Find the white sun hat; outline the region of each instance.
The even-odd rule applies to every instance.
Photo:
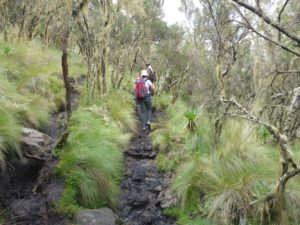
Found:
[[[147,77],[148,75],[148,74],[147,70],[142,70],[141,72],[141,76]]]

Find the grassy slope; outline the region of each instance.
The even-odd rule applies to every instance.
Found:
[[[20,138],[20,130],[22,126],[31,127],[39,129],[47,126],[48,120],[50,113],[56,110],[64,101],[64,92],[63,83],[61,77],[61,71],[60,62],[61,52],[55,49],[43,48],[38,42],[18,43],[5,43],[0,40],[0,48],[9,47],[13,49],[6,55],[0,54],[0,114],[0,165],[4,167],[7,152],[15,151],[20,155],[18,143]],[[70,74],[77,75],[84,73],[85,69],[79,58],[71,54],[70,61]]]
[[[198,128],[194,135],[189,135],[184,129],[185,122],[184,113],[189,110],[184,103],[180,101],[166,109],[167,117],[163,120],[165,124],[160,126],[152,135],[154,143],[160,150],[157,160],[159,168],[163,170],[172,171],[175,175],[172,186],[173,190],[178,194],[181,199],[180,209],[167,209],[165,213],[178,216],[178,224],[232,224],[237,215],[243,215],[254,224],[258,223],[264,206],[259,203],[249,210],[248,203],[270,192],[275,183],[280,169],[278,148],[272,143],[271,137],[264,145],[257,135],[256,130],[243,121],[227,121],[217,144],[214,140],[214,129],[211,122],[204,113],[197,120]],[[299,207],[299,177],[289,181],[286,199],[287,204],[284,215],[288,224],[298,224],[300,216],[298,211]],[[295,155],[299,162],[300,153],[298,149]],[[167,98],[159,101],[167,103]],[[297,149],[298,143],[293,149]]]
[[[57,174],[65,180],[66,184],[63,196],[55,209],[61,213],[74,214],[80,208],[93,208],[103,206],[109,206],[114,207],[118,191],[119,181],[122,171],[122,152],[128,142],[130,135],[136,128],[136,122],[134,117],[132,96],[126,92],[115,90],[104,98],[97,98],[87,106],[85,100],[86,90],[82,89],[82,97],[79,108],[72,116],[70,128],[70,134],[66,148],[58,150],[60,162],[57,168]],[[5,166],[6,152],[13,150],[18,153],[21,126],[28,126],[39,129],[47,125],[49,114],[64,102],[64,92],[60,64],[61,52],[54,49],[45,49],[37,42],[16,44],[2,43],[0,45],[14,47],[13,51],[8,56],[0,55],[0,90],[1,94],[0,127],[0,165]],[[70,76],[85,74],[85,69],[79,57],[71,54],[69,58]]]

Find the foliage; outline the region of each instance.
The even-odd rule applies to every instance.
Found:
[[[134,111],[134,105],[131,94],[130,93],[120,90],[116,90],[106,97],[102,99],[103,103],[102,104],[108,112],[106,115],[112,118],[111,119],[111,120],[117,122],[122,130],[126,132],[134,132],[136,129],[136,123],[137,125],[135,118],[133,117]]]
[[[262,126],[259,126],[256,131],[257,132],[257,136],[261,139],[263,143],[268,141],[270,139],[271,135],[268,129]]]
[[[20,126],[12,114],[4,109],[5,108],[0,108],[0,167],[4,168],[6,155],[9,153],[15,153],[20,156],[21,156],[21,154],[19,146],[19,141],[21,134],[21,128]]]
[[[4,215],[5,211],[0,211],[0,225],[4,225],[6,221]]]
[[[0,54],[4,54],[2,55],[6,56],[10,55],[13,49],[13,48],[6,46],[2,46],[4,47],[0,47]]]
[[[184,130],[185,122],[183,119],[187,108],[183,102],[179,100],[176,104],[170,106],[165,110],[166,115],[162,115],[159,119],[159,121],[153,124],[154,130],[151,135],[153,142],[154,148],[159,149],[159,155],[157,156],[159,169],[164,170],[173,170],[177,167],[179,162],[182,158],[184,153],[184,140],[187,134]],[[156,97],[158,102],[162,102],[160,104],[165,105],[162,103],[169,98],[159,99],[162,97]],[[160,108],[157,109],[160,110]]]
[[[70,133],[67,146],[64,152],[60,156],[60,162],[56,172],[65,179],[67,188],[57,208],[60,212],[67,213],[74,213],[78,207],[93,208],[98,208],[104,206],[114,207],[118,190],[118,185],[122,170],[122,149],[129,139],[129,135],[122,133],[115,121],[107,121],[102,114],[101,108],[97,106],[92,107],[80,108],[73,114],[71,122]],[[68,206],[66,209],[64,206]]]
[[[215,132],[211,121],[206,114],[202,114],[198,120],[198,126],[195,132],[188,135],[182,135],[183,140],[182,152],[171,145],[174,133],[172,133],[173,129],[169,124],[176,126],[184,121],[184,117],[178,118],[178,112],[173,105],[166,109],[168,116],[173,116],[170,120],[165,120],[165,124],[159,129],[154,132],[153,139],[160,151],[157,160],[159,167],[164,170],[173,170],[177,167],[172,187],[181,200],[181,206],[177,209],[169,209],[166,213],[177,217],[177,224],[238,224],[241,220],[251,221],[255,224],[260,222],[260,218],[263,216],[262,206],[259,204],[250,209],[248,204],[271,191],[272,183],[272,174],[276,173],[280,168],[268,165],[275,165],[279,158],[272,153],[274,150],[272,144],[260,144],[257,139],[257,130],[246,123],[236,120],[230,120],[223,124],[223,128],[216,144],[215,141]],[[289,210],[285,211],[285,217],[293,224],[297,224],[299,217],[297,211],[291,209],[297,208],[296,199],[297,194],[288,194],[286,198],[286,206]],[[290,189],[295,189],[292,181]],[[162,138],[162,134],[165,134],[165,138]],[[181,123],[182,128],[185,125]],[[175,110],[177,113],[172,114]]]
[[[50,114],[58,109],[64,102],[64,92],[62,79],[60,77],[60,52],[54,49],[45,49],[37,42],[28,43],[20,42],[10,57],[5,57],[0,60],[0,109],[0,156],[1,166],[5,165],[5,155],[15,152],[20,156],[19,142],[21,135],[21,126],[39,129],[45,128],[48,124]],[[79,59],[71,55],[70,64],[75,66],[71,70],[72,73],[79,73],[84,70],[80,68]]]
[[[187,121],[186,127],[190,132],[194,132],[197,126],[196,122],[195,121],[197,117],[198,113],[196,110],[191,110],[187,111],[184,115],[184,116]]]

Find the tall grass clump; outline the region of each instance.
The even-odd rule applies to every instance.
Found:
[[[0,211],[0,225],[4,225],[6,221],[4,215],[5,211]]]
[[[176,104],[171,105],[163,111],[163,113],[158,120],[153,126],[153,130],[151,137],[153,142],[154,148],[159,149],[159,154],[157,157],[157,161],[159,169],[168,171],[173,170],[178,166],[179,162],[184,155],[184,150],[185,140],[188,134],[184,128],[187,122],[184,119],[184,115],[187,111],[187,107],[182,101],[178,100]],[[162,110],[159,107],[158,110]]]
[[[21,127],[10,112],[6,111],[4,108],[0,108],[0,167],[4,168],[6,155],[10,153],[15,153],[20,156],[21,156],[21,154],[19,146],[19,142],[21,135]]]
[[[136,131],[137,126],[137,122],[134,116],[134,104],[133,99],[131,94],[125,91],[121,90],[115,90],[112,92],[104,98],[102,103],[101,104],[108,112],[107,116],[108,116],[119,125],[122,130],[126,132],[132,132]]]
[[[79,207],[90,208],[97,208],[105,206],[114,207],[118,191],[119,181],[122,171],[122,148],[127,144],[130,134],[124,134],[114,121],[106,121],[104,117],[98,112],[102,112],[100,107],[95,106],[88,108],[80,108],[73,114],[70,129],[70,134],[67,146],[65,150],[60,156],[60,162],[57,168],[58,174],[66,180],[66,187],[65,192],[57,207],[60,212],[67,213],[75,213]]]
[[[15,82],[11,82],[4,78],[0,75],[0,79],[1,85],[0,89],[1,99],[0,98],[1,107],[14,116],[15,119],[20,122],[21,125],[28,127],[32,127],[36,128],[45,127],[48,122],[48,117],[50,110],[49,105],[50,107],[51,103],[41,96],[36,94],[29,93],[25,93],[20,92],[16,86]]]
[[[254,129],[247,124],[240,121],[228,121],[224,126],[218,144],[213,143],[213,129],[208,122],[201,128],[201,121],[195,135],[188,137],[186,146],[189,151],[189,155],[178,168],[173,184],[173,188],[181,199],[181,210],[188,214],[192,213],[195,217],[200,216],[204,216],[214,223],[227,225],[238,224],[254,215],[248,204],[260,195],[257,191],[262,184],[271,184],[271,175],[273,171],[267,167],[274,162],[269,158],[270,150],[257,141]]]
[[[44,128],[47,124],[51,113],[57,110],[60,106],[64,104],[65,99],[63,82],[61,72],[61,53],[58,49],[44,48],[37,40],[32,42],[8,43],[3,43],[2,46],[13,46],[14,52],[7,57],[0,55],[0,84],[1,82],[0,93],[3,101],[2,102],[7,111],[11,112],[21,122],[23,126],[33,127],[37,129]],[[71,76],[80,75],[86,72],[80,57],[70,54],[70,72]]]

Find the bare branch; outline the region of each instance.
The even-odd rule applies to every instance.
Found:
[[[281,74],[295,74],[300,73],[300,70],[290,70],[288,71],[276,71],[276,73]]]
[[[273,21],[267,16],[264,13],[257,9],[245,3],[240,0],[234,0],[232,1],[243,7],[247,9],[255,14],[261,18],[268,24],[276,29],[283,34],[288,37],[292,40],[298,43],[297,44],[299,47],[300,45],[300,38],[290,33],[284,28],[277,23]]]
[[[296,52],[289,48],[273,40],[257,31],[250,23],[247,19],[241,12],[237,6],[233,5],[237,8],[238,12],[241,16],[246,22],[247,24],[247,28],[251,30],[259,36],[268,41],[272,43],[289,52],[299,57],[300,57],[300,53]],[[241,24],[243,24],[242,22]]]
[[[292,123],[294,119],[294,115],[296,115],[296,110],[299,106],[300,100],[300,86],[299,86],[293,89],[293,95],[289,106],[287,110],[287,118],[284,127],[284,131],[288,138],[289,136],[290,138],[292,131],[293,133],[292,124]]]
[[[281,19],[282,13],[283,13],[289,1],[290,0],[286,0],[278,15],[277,20],[280,25]]]

